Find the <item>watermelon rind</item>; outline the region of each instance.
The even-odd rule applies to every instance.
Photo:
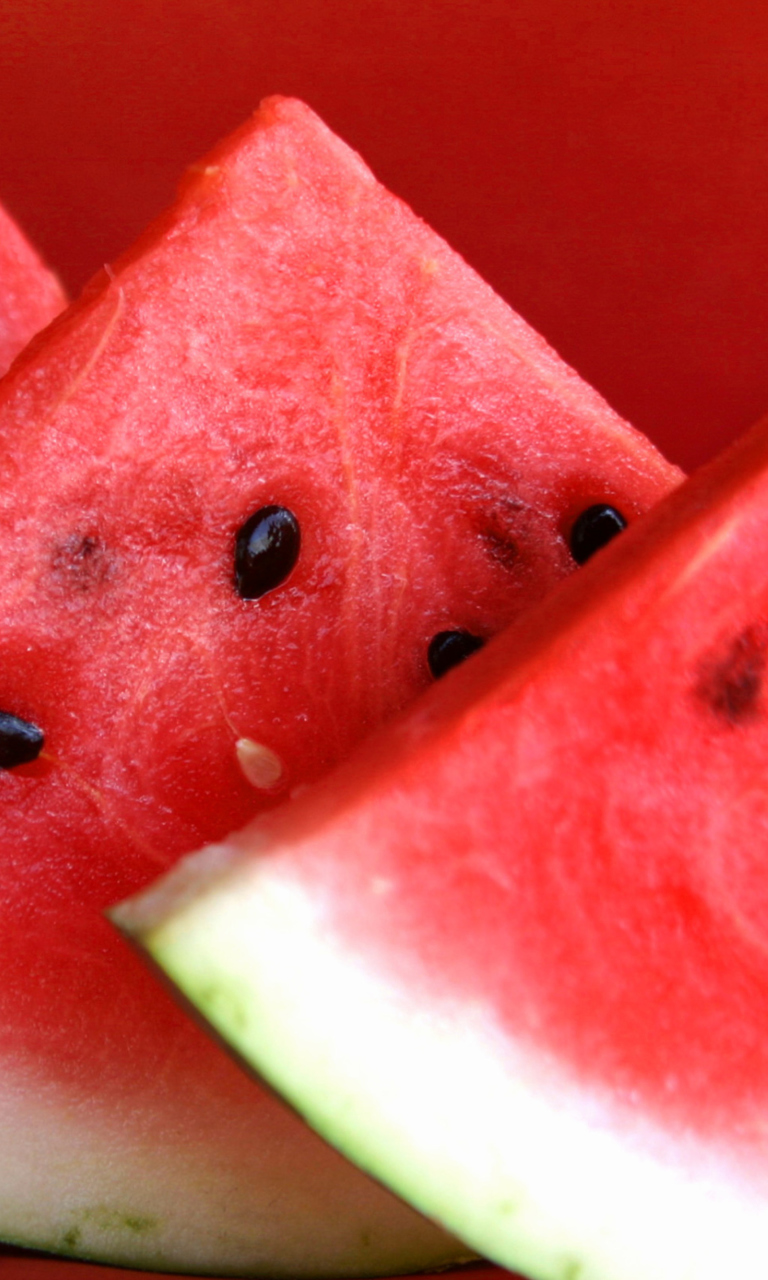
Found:
[[[275,815],[181,863],[163,882],[113,913],[224,1038],[340,1150],[484,1255],[542,1280],[719,1280],[724,1274],[768,1272],[768,1062],[764,1031],[768,994],[768,942],[765,929],[768,733],[764,678],[768,659],[768,422],[680,489],[526,619],[496,640],[327,782]],[[529,957],[550,956],[549,972]]]
[[[199,877],[195,901],[173,910],[165,922],[144,928],[143,917],[162,909],[149,893],[135,911],[123,907],[112,915],[138,937],[156,961],[211,1025],[341,1151],[494,1261],[544,1280],[719,1280],[732,1269],[749,1273],[766,1254],[768,1203],[693,1141],[685,1151],[639,1117],[626,1118],[617,1133],[616,1114],[558,1074],[557,1065],[536,1055],[512,1052],[489,1007],[445,1003],[443,1007],[414,1008],[400,984],[383,981],[352,952],[334,944],[333,916],[268,853],[210,885],[210,860],[225,865],[233,850],[222,846],[185,860],[184,876]]]

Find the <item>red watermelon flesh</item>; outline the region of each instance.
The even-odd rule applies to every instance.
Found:
[[[12,361],[34,335],[50,323],[67,303],[61,283],[43,262],[6,209],[0,204],[0,375],[6,372]]]
[[[64,316],[9,376],[0,395],[0,544],[0,709],[46,735],[39,758],[0,773],[4,873],[0,881],[0,1150],[0,1237],[72,1253],[155,1266],[339,1274],[438,1265],[467,1252],[346,1165],[240,1072],[183,1017],[100,916],[104,906],[145,884],[185,851],[224,834],[323,773],[432,681],[426,655],[432,637],[447,629],[487,639],[574,569],[568,538],[579,512],[605,502],[631,520],[677,482],[680,474],[617,417],[301,103],[274,100],[189,174],[176,206]],[[252,514],[276,508],[299,521],[299,559],[265,595],[244,600],[235,588],[235,535]]]
[[[681,488],[519,625],[514,626],[311,795],[187,861],[119,916],[227,1039],[343,1150],[485,1254],[545,1280],[720,1280],[726,1274],[764,1274],[768,1265],[768,923],[768,704],[768,419],[737,448]]]

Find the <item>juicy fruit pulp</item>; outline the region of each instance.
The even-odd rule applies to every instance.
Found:
[[[768,1004],[766,825],[768,618],[768,419],[733,451],[672,495],[603,556],[436,689],[314,793],[182,864],[118,916],[229,1041],[342,1149],[489,1257],[547,1280],[578,1274],[591,1280],[718,1280],[729,1271],[763,1273],[768,1265],[768,1053],[765,1032]]]
[[[15,357],[38,332],[50,323],[66,304],[66,299],[59,281],[47,267],[6,210],[0,205],[0,375],[4,374]]]
[[[441,1264],[467,1252],[353,1170],[240,1073],[178,1010],[100,916],[104,906],[142,886],[189,848],[221,836],[348,755],[363,736],[429,684],[428,643],[441,630],[463,630],[484,640],[575,568],[566,538],[578,513],[598,501],[614,503],[630,520],[678,481],[679,473],[619,419],[302,105],[275,99],[189,174],[178,203],[125,258],[101,276],[7,379],[0,395],[0,541],[0,709],[40,728],[46,743],[36,760],[0,774],[0,814],[6,858],[0,888],[0,1047],[0,1236],[85,1255],[190,1269],[357,1273]],[[249,529],[245,586],[238,534],[266,510],[270,534]],[[275,512],[289,513],[295,536],[272,538]]]

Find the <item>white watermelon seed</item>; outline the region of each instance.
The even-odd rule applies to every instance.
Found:
[[[247,738],[239,738],[235,745],[236,756],[242,772],[249,783],[257,789],[266,790],[275,786],[282,779],[283,766],[279,756],[266,745]]]

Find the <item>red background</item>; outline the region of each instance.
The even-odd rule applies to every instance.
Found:
[[[400,0],[61,0],[5,0],[0,10],[0,191],[72,287],[117,253],[170,197],[179,170],[249,112],[263,94],[298,93],[367,158],[377,174],[443,233],[611,402],[689,467],[768,408],[768,345],[765,340],[768,276],[768,11],[761,0]]]
[[[298,94],[363,154],[378,176],[429,221],[620,410],[687,468],[697,464],[768,408],[768,6],[758,0],[349,0],[2,0],[0,24],[0,194],[73,290],[121,249],[170,198],[178,173],[271,92]],[[2,1280],[96,1280],[102,1271],[4,1254],[0,1259]]]

